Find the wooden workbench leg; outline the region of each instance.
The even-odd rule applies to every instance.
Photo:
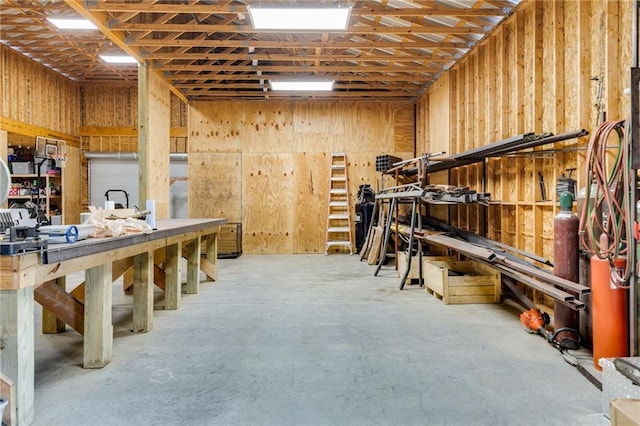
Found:
[[[33,422],[34,414],[34,370],[35,366],[34,357],[34,291],[33,286],[16,290],[8,290],[0,291],[0,372],[14,381],[16,398],[15,406],[18,425],[28,425]]]
[[[152,330],[153,326],[154,290],[154,256],[153,251],[137,254],[134,258],[133,311],[133,332],[147,332]]]
[[[203,269],[206,274],[209,280],[215,281],[217,277],[217,254],[218,236],[218,232],[207,235],[206,242],[207,245],[206,250],[205,260],[206,260],[202,266],[207,266]]]
[[[59,319],[52,313],[48,310],[42,306],[42,334],[55,334],[64,332],[66,327],[65,323]],[[66,289],[66,276],[55,279],[56,285],[64,290]]]
[[[182,287],[181,282],[182,278],[180,265],[182,248],[180,242],[166,247],[166,256],[164,264],[165,278],[165,309],[170,310],[175,310],[180,308]]]
[[[83,368],[102,368],[110,362],[112,355],[113,337],[112,314],[112,262],[108,263],[85,270],[85,308],[84,313],[85,325],[83,363]]]
[[[191,241],[187,246],[187,277],[186,294],[197,294],[199,291],[199,280],[200,264],[201,242],[199,237]]]

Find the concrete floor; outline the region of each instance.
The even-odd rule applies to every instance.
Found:
[[[386,267],[374,278],[373,268],[352,255],[280,255],[276,256],[248,256],[220,261],[218,282],[203,282],[199,295],[183,295],[183,307],[177,311],[163,311],[161,293],[157,296],[154,331],[140,335],[131,332],[131,297],[123,295],[120,284],[114,285],[114,343],[112,364],[100,370],[82,370],[82,339],[74,330],[58,335],[42,335],[36,320],[36,409],[34,425],[544,425],[609,425],[602,413],[602,394],[559,354],[540,337],[525,333],[515,310],[506,305],[445,305],[414,285],[399,292],[396,272]],[[587,351],[576,353],[588,369],[592,362]]]

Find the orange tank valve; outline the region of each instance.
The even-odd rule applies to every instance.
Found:
[[[548,317],[539,310],[535,308],[530,309],[530,310],[523,312],[520,316],[521,323],[527,328],[531,330],[536,332],[545,326],[549,322]]]

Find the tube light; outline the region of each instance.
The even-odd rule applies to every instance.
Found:
[[[59,29],[64,29],[97,30],[97,27],[93,23],[88,20],[84,19],[56,18],[47,18],[47,20]]]
[[[104,61],[111,64],[137,64],[137,60],[134,58],[128,55],[99,55],[100,58]]]
[[[329,8],[294,8],[272,7],[256,7],[246,6],[254,29],[269,30],[346,30],[350,18],[351,7]]]
[[[270,81],[271,89],[275,91],[329,91],[333,90],[334,81]]]

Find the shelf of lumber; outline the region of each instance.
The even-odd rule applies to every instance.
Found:
[[[153,329],[153,300],[154,282],[160,281],[165,292],[166,309],[176,309],[180,306],[181,286],[180,257],[187,257],[187,293],[199,293],[200,269],[213,281],[217,277],[217,236],[220,226],[226,223],[227,219],[177,219],[157,221],[157,230],[149,234],[138,234],[111,238],[89,239],[70,244],[54,244],[47,250],[10,256],[0,256],[0,342],[3,346],[0,361],[0,372],[15,382],[15,405],[18,424],[28,425],[32,422],[34,409],[34,299],[48,309],[43,318],[43,327],[49,328],[48,332],[56,332],[67,324],[84,336],[83,368],[102,368],[110,362],[112,354],[113,333],[111,320],[112,302],[111,298],[113,281],[132,268],[134,277],[133,290],[133,331],[147,332]],[[85,271],[85,282],[68,294],[64,288],[64,277],[68,274]],[[201,242],[207,238],[205,257],[201,259]]]

